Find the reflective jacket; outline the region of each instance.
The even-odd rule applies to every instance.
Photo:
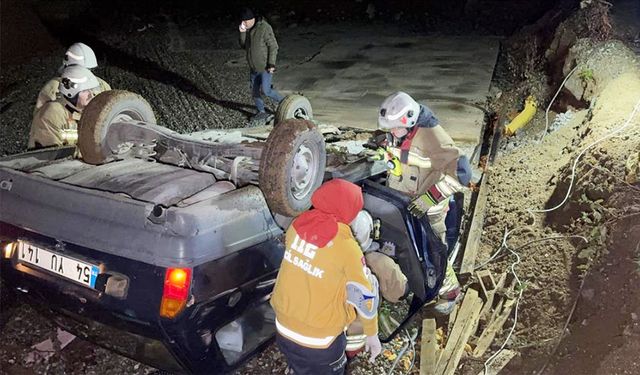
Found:
[[[421,168],[417,166],[407,164],[401,160],[401,176],[388,174],[388,186],[413,196],[421,195],[440,180],[446,174],[459,180],[462,185],[468,185],[471,173],[467,159],[455,145],[454,141],[438,123],[432,112],[426,106],[421,106],[421,112],[417,124],[404,139],[400,148],[406,152],[414,154],[422,158],[428,158],[431,162],[431,168]]]
[[[279,333],[303,346],[314,348],[325,348],[355,320],[357,315],[354,307],[347,303],[347,281],[356,282],[368,288],[372,288],[366,273],[364,256],[348,225],[340,223],[337,236],[326,247],[300,252],[301,240],[292,225],[286,233],[286,252],[278,276],[271,302],[276,314]],[[377,334],[377,316],[368,320],[360,317],[364,327],[364,333],[369,336]]]
[[[276,316],[276,326],[280,334],[301,345],[311,348],[327,348],[359,314],[366,336],[377,335],[377,308],[379,299],[376,281],[365,264],[365,258],[351,231],[349,224],[363,207],[363,195],[359,186],[341,179],[334,179],[324,183],[312,194],[313,209],[303,213],[295,219],[286,234],[284,258],[281,265],[271,300]]]
[[[70,144],[75,144],[77,140],[77,123],[80,118],[80,113],[68,104],[64,98],[60,98],[54,101],[49,101],[45,103],[40,110],[36,112],[32,121],[28,143],[28,149],[53,146],[60,146]]]

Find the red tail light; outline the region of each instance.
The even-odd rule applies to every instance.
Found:
[[[189,295],[192,273],[192,269],[188,268],[168,268],[166,271],[162,299],[160,309],[160,316],[167,318],[174,318],[183,310],[186,305]]]

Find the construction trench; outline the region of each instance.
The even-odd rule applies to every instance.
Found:
[[[268,12],[280,44],[279,64],[274,85],[285,94],[301,92],[312,102],[315,120],[328,126],[375,130],[378,106],[388,93],[402,89],[429,106],[474,165],[474,185],[466,197],[463,245],[454,265],[464,285],[465,297],[451,316],[434,318],[425,308],[400,335],[383,347],[383,355],[373,365],[361,354],[349,364],[349,374],[640,374],[640,293],[637,288],[640,277],[640,5],[634,0],[605,1],[515,2],[511,4],[478,0],[417,10],[416,4],[385,7],[384,2],[298,5],[281,2]],[[80,38],[95,49],[101,62],[95,73],[116,88],[138,93],[149,101],[160,124],[178,132],[213,138],[221,128],[256,136],[266,129],[243,129],[254,107],[248,89],[246,61],[237,44],[235,18],[222,14],[213,22],[193,5],[180,9],[167,3],[148,14],[141,4],[127,10],[116,5],[117,17],[107,20],[98,16],[109,7],[101,2],[63,1],[59,3],[3,1],[0,86],[0,156],[25,152],[33,105],[38,90],[55,72],[66,47]],[[7,300],[3,292],[0,371],[9,374],[152,374],[157,370],[60,331],[21,300]],[[274,344],[238,369],[235,374],[285,373],[286,362]],[[78,31],[69,25],[88,14],[97,28]]]

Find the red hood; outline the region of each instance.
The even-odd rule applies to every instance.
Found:
[[[301,214],[292,224],[298,235],[305,241],[319,247],[323,247],[335,237],[338,231],[338,223],[350,224],[354,220],[358,213],[363,207],[363,198],[361,189],[359,186],[345,180],[337,179],[333,179],[320,186],[314,193],[311,200],[314,208]]]

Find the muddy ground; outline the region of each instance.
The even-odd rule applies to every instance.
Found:
[[[533,122],[513,138],[501,140],[492,170],[488,208],[479,260],[480,265],[501,246],[506,230],[513,230],[506,243],[522,257],[515,271],[525,284],[515,329],[506,346],[521,353],[505,371],[514,374],[536,373],[544,368],[548,374],[640,374],[637,355],[640,344],[640,300],[636,286],[640,277],[640,188],[624,167],[640,149],[639,113],[625,130],[587,151],[577,165],[573,187],[567,203],[549,215],[527,211],[555,207],[566,195],[575,158],[587,146],[625,123],[640,96],[640,75],[634,55],[635,28],[624,19],[612,18],[600,7],[568,12],[559,6],[543,16],[542,20],[522,28],[504,44],[487,107],[496,113],[498,127],[508,122],[530,93],[541,102]],[[184,132],[213,128],[235,127],[245,123],[252,110],[241,52],[236,49],[236,24],[229,18],[222,18],[213,26],[196,17],[171,17],[160,14],[152,17],[129,17],[99,36],[87,32],[85,41],[101,53],[98,74],[114,87],[137,91],[151,102],[160,123]],[[0,345],[0,370],[10,374],[149,374],[155,370],[78,339],[46,361],[24,363],[31,345],[50,337],[55,327],[23,303],[8,311]],[[19,64],[3,64],[0,74],[0,156],[25,150],[32,104],[41,85],[56,71],[64,46],[75,41],[66,29],[51,28],[43,20],[41,32],[51,38],[46,53],[21,59]],[[291,61],[305,61],[327,40],[321,26],[282,16],[280,43],[295,43],[296,48],[281,51]],[[286,366],[280,353],[272,347],[238,370],[238,374],[283,373]],[[546,133],[544,110],[564,77],[576,62],[580,67],[566,84],[575,92],[563,92],[552,107],[549,118],[550,131]],[[352,365],[354,374],[386,374],[393,362],[383,358],[372,367],[360,356]],[[496,275],[505,271],[516,258],[509,254],[487,265]],[[481,369],[483,361],[465,359],[459,373],[475,374]],[[340,23],[347,33],[352,28],[380,27],[365,19]],[[415,366],[409,371],[410,360],[395,373],[419,373]],[[395,22],[387,29],[397,33],[406,31]],[[402,344],[400,339],[385,348],[397,351]],[[528,245],[531,241],[563,236],[572,238],[552,239]],[[494,344],[496,350],[506,337],[503,333]],[[424,28],[414,27],[409,32],[424,32]],[[513,316],[505,326],[514,325]]]

